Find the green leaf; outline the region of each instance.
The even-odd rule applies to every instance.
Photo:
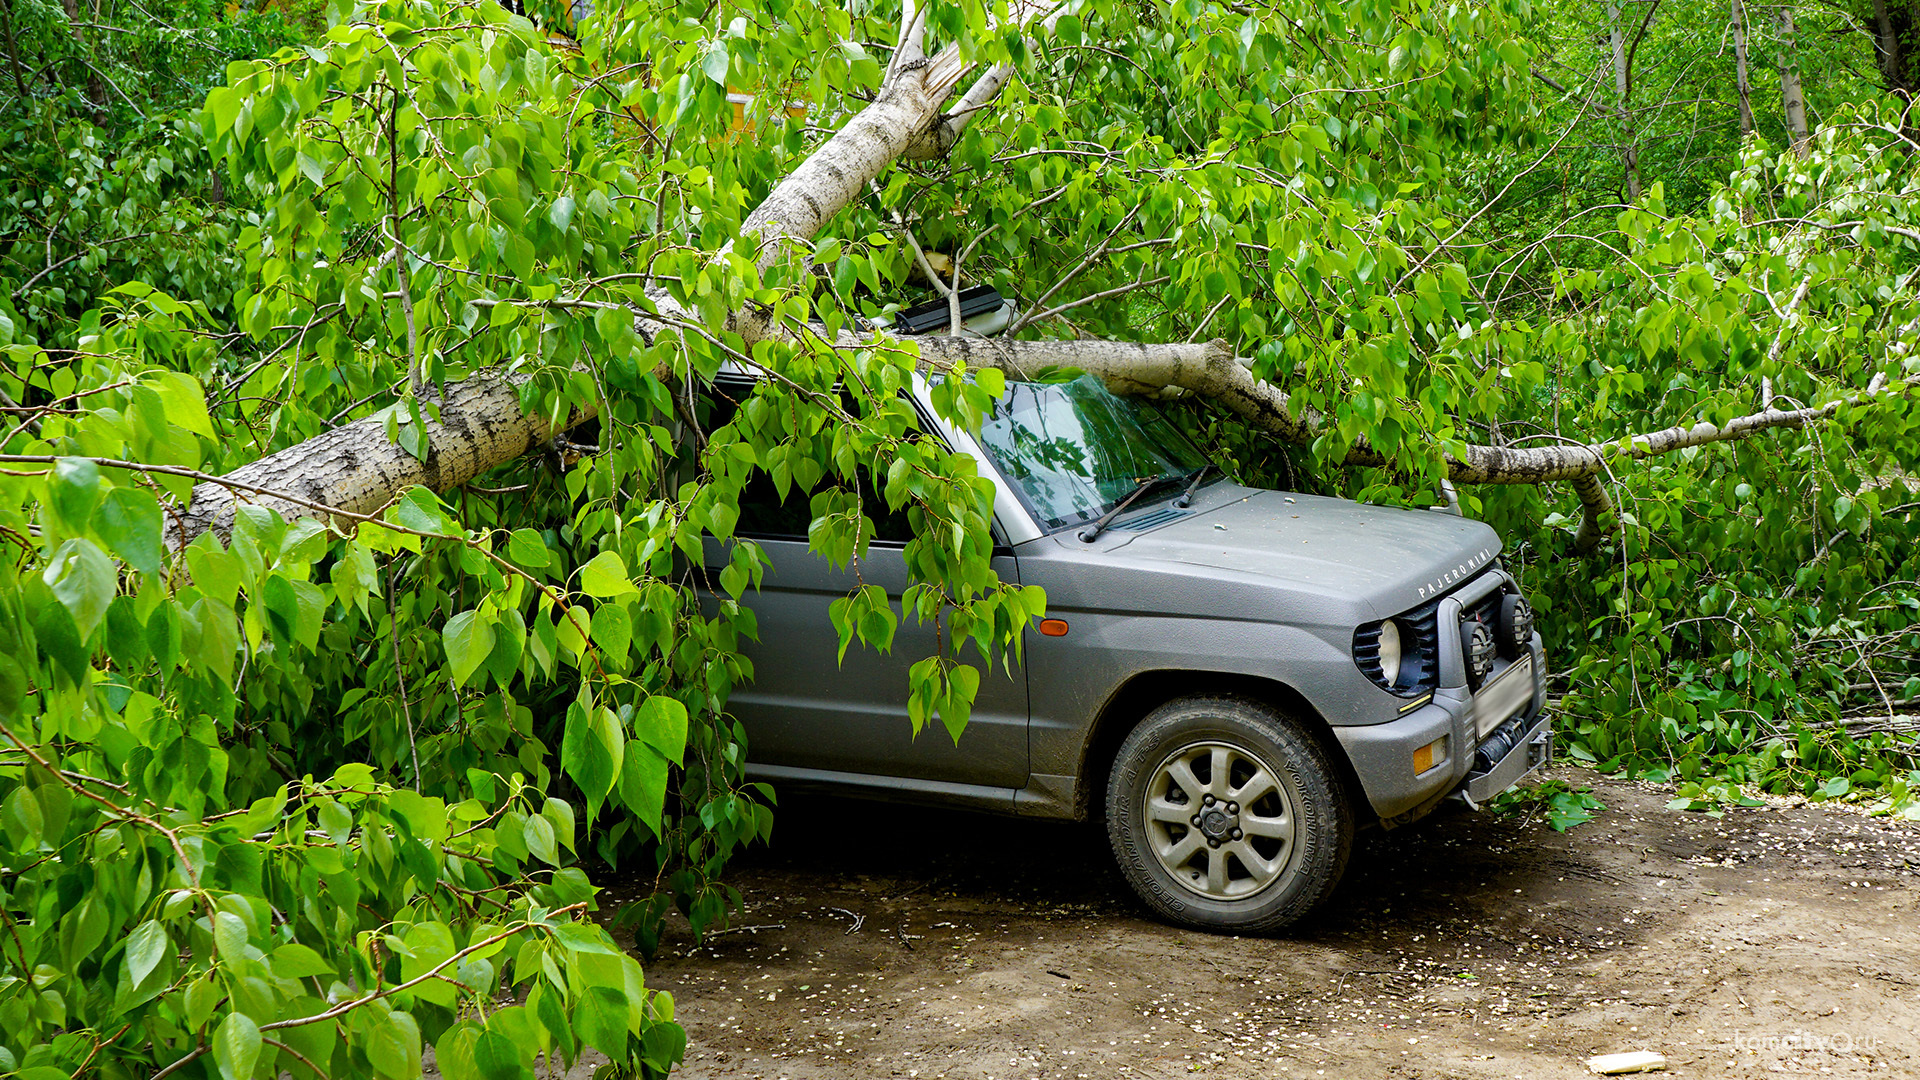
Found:
[[[450,930],[443,924],[436,922],[417,923],[407,930],[404,940],[411,955],[401,955],[401,974],[403,980],[410,981],[425,974],[452,958],[457,950]],[[451,1009],[457,1003],[456,988],[445,981],[429,980],[415,989],[420,998]]]
[[[259,593],[261,604],[267,616],[267,621],[277,640],[284,644],[294,641],[299,621],[299,600],[294,591],[292,582],[278,572],[269,575]]]
[[[490,653],[495,643],[494,627],[490,618],[483,617],[474,609],[457,614],[447,621],[442,633],[442,640],[450,663],[452,676],[457,685],[464,686]]]
[[[38,799],[32,790],[23,786],[15,788],[0,807],[0,822],[13,848],[26,852],[37,851],[42,845],[42,835],[44,828],[44,816]]]
[[[197,537],[187,548],[185,554],[187,569],[194,582],[204,594],[218,599],[223,603],[232,605],[238,596],[244,569],[239,558],[230,552],[221,550],[217,538],[210,532]]]
[[[629,1026],[629,1006],[623,991],[603,986],[592,986],[582,995],[575,1010],[574,1023],[582,1040],[615,1060],[623,1060],[626,1055]]]
[[[146,384],[158,394],[164,406],[167,420],[195,434],[203,435],[209,439],[217,439],[209,417],[202,388],[194,378],[182,372],[169,371],[155,373],[146,377]]]
[[[335,1023],[319,1022],[276,1030],[275,1037],[321,1069],[323,1073],[315,1074],[290,1055],[276,1061],[276,1067],[290,1071],[296,1078],[308,1074],[315,1080],[328,1080],[324,1071],[333,1060],[339,1029]],[[330,1003],[315,997],[301,997],[282,1006],[288,1016],[310,1016],[326,1011]]]
[[[576,823],[574,813],[570,805],[564,800],[553,797],[549,797],[540,813],[554,823],[558,842],[570,850],[575,850]]]
[[[461,534],[460,528],[448,514],[438,498],[427,488],[417,486],[410,489],[393,508],[393,520],[404,527],[437,536],[457,536]]]
[[[621,557],[616,552],[606,551],[596,556],[580,569],[581,589],[591,596],[603,599],[638,592]]]
[[[245,955],[245,948],[249,939],[249,933],[245,923],[236,913],[222,910],[215,913],[212,920],[216,952],[222,961],[236,962]]]
[[[729,53],[725,41],[716,41],[703,58],[701,67],[703,72],[710,80],[724,89],[728,86]]]
[[[50,505],[56,520],[70,533],[83,532],[87,527],[94,509],[102,495],[102,484],[98,467],[87,458],[62,457],[55,464],[50,486]]]
[[[487,1080],[477,1065],[475,1050],[482,1033],[472,1022],[462,1022],[445,1031],[435,1045],[437,1066],[445,1080]]]
[[[591,638],[606,657],[623,670],[627,662],[632,633],[631,621],[625,609],[617,604],[602,604],[594,611],[591,622]]]
[[[212,1053],[222,1080],[250,1080],[262,1046],[260,1031],[254,1021],[245,1014],[236,1011],[229,1014],[216,1031],[212,1040]]]
[[[620,783],[621,801],[656,836],[660,836],[668,778],[669,763],[648,745],[628,746],[624,756]]]
[[[185,994],[185,1020],[189,1028],[196,1029],[203,1028],[225,996],[222,982],[216,979],[213,972],[209,971],[202,977],[193,981]]]
[[[473,1056],[481,1080],[518,1080],[531,1074],[522,1063],[521,1055],[512,1040],[497,1032],[490,1030],[481,1033],[474,1045]]]
[[[116,487],[108,492],[93,517],[93,530],[106,545],[135,569],[144,573],[158,573],[164,564],[166,554],[162,538],[163,516],[158,500],[147,490],[127,487]]]
[[[418,1080],[421,1067],[421,1037],[418,1025],[410,1015],[402,1012],[387,1012],[372,1019],[366,1046],[367,1057],[377,1074],[389,1080]]]
[[[682,765],[688,733],[688,713],[685,705],[675,698],[656,694],[646,699],[635,711],[633,719],[633,732],[636,738],[653,748],[661,757],[678,765]]]
[[[509,535],[508,554],[509,559],[524,568],[544,568],[551,563],[551,550],[538,532],[525,528],[515,530]]]
[[[164,928],[155,920],[148,920],[135,929],[128,937],[126,951],[128,986],[138,987],[158,966],[169,944]]]
[[[948,674],[949,692],[941,711],[942,721],[956,745],[969,721],[972,705],[976,696],[980,679],[979,669],[966,664],[956,664]]]
[[[335,975],[335,969],[312,948],[295,942],[290,942],[275,949],[271,955],[270,966],[275,976],[281,978],[300,978]]]
[[[551,865],[559,865],[560,859],[556,844],[555,831],[551,821],[540,815],[526,817],[524,828],[524,839],[528,849],[532,854]]]
[[[81,641],[89,638],[104,616],[117,588],[117,576],[112,561],[91,540],[76,538],[61,544],[43,572],[43,580],[52,587],[54,595],[68,611]]]
[[[302,175],[306,177],[317,188],[324,188],[326,180],[324,167],[317,161],[305,153],[297,154],[297,166]]]
[[[603,707],[585,707],[577,704],[568,710],[562,737],[561,758],[562,767],[588,797],[588,814],[591,819],[618,777],[624,738],[612,713]]]
[[[74,619],[67,606],[60,603],[45,603],[35,616],[33,626],[39,648],[55,665],[57,671],[65,675],[68,680],[78,685],[83,679],[91,661],[91,652],[85,646]],[[157,628],[164,634],[171,626],[166,621],[172,612],[172,605],[164,604],[157,610],[154,622],[149,624],[149,639],[151,644],[156,631],[155,623],[164,624]]]

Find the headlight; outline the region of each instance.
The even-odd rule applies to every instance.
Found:
[[[1379,652],[1378,661],[1381,674],[1388,686],[1398,686],[1402,655],[1400,630],[1395,620],[1387,620],[1381,626],[1378,643]]]
[[[1412,697],[1424,690],[1432,690],[1437,673],[1438,638],[1433,609],[1431,605],[1386,620],[1361,625],[1355,629],[1352,654],[1355,664],[1368,679],[1382,688],[1402,697]]]

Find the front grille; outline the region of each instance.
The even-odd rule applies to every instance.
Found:
[[[1472,605],[1463,607],[1461,618],[1462,625],[1472,622],[1481,622],[1491,630],[1496,626],[1500,601],[1506,593],[1497,590]]]
[[[1410,697],[1437,687],[1439,659],[1438,608],[1445,597],[1441,596],[1394,617],[1401,633],[1402,659],[1398,679],[1389,685],[1380,664],[1380,639],[1383,623],[1374,623],[1358,628],[1354,638],[1353,653],[1356,664],[1373,682],[1399,695]],[[1460,641],[1470,640],[1472,625],[1477,622],[1485,625],[1491,634],[1497,629],[1501,604],[1507,590],[1497,589],[1478,600],[1463,606],[1460,617]],[[1469,582],[1461,585],[1461,590],[1470,586]]]

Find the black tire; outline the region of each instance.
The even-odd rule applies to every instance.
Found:
[[[1123,742],[1109,777],[1106,803],[1107,833],[1122,873],[1143,902],[1168,921],[1212,932],[1267,933],[1289,926],[1326,900],[1338,885],[1351,851],[1354,818],[1339,776],[1318,743],[1283,713],[1255,699],[1198,695],[1169,702],[1149,714]],[[1243,809],[1233,795],[1237,791],[1257,795]],[[1214,772],[1225,761],[1226,775],[1216,783]]]

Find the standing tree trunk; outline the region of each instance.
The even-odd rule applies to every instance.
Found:
[[[1888,6],[1888,0],[1874,0],[1876,58],[1885,89],[1911,97],[1915,88],[1908,79],[1900,30],[1913,31],[1914,6],[1911,1],[1901,5],[1900,16],[1904,26],[1896,27],[1893,15]]]
[[[1639,201],[1642,189],[1634,127],[1634,120],[1630,105],[1631,82],[1629,56],[1624,24],[1625,10],[1619,3],[1610,3],[1608,8],[1618,114],[1622,135],[1622,150],[1628,199],[1631,203]]]
[[[1744,0],[1731,0],[1732,29],[1734,53],[1736,66],[1736,80],[1740,131],[1743,138],[1753,131],[1753,116],[1751,102],[1751,90],[1748,66],[1747,29]],[[1885,0],[1876,0],[1877,4]]]
[[[1792,146],[1796,152],[1804,152],[1808,134],[1804,97],[1801,88],[1795,25],[1792,8],[1782,8],[1780,17],[1782,49],[1781,76],[1785,121],[1790,134]]]
[[[63,8],[68,20],[70,33],[75,43],[77,53],[88,69],[87,97],[95,124],[102,126],[106,123],[106,112],[107,98],[105,82],[99,70],[93,66],[86,36],[82,33],[82,16],[78,6],[78,0],[62,0]]]

